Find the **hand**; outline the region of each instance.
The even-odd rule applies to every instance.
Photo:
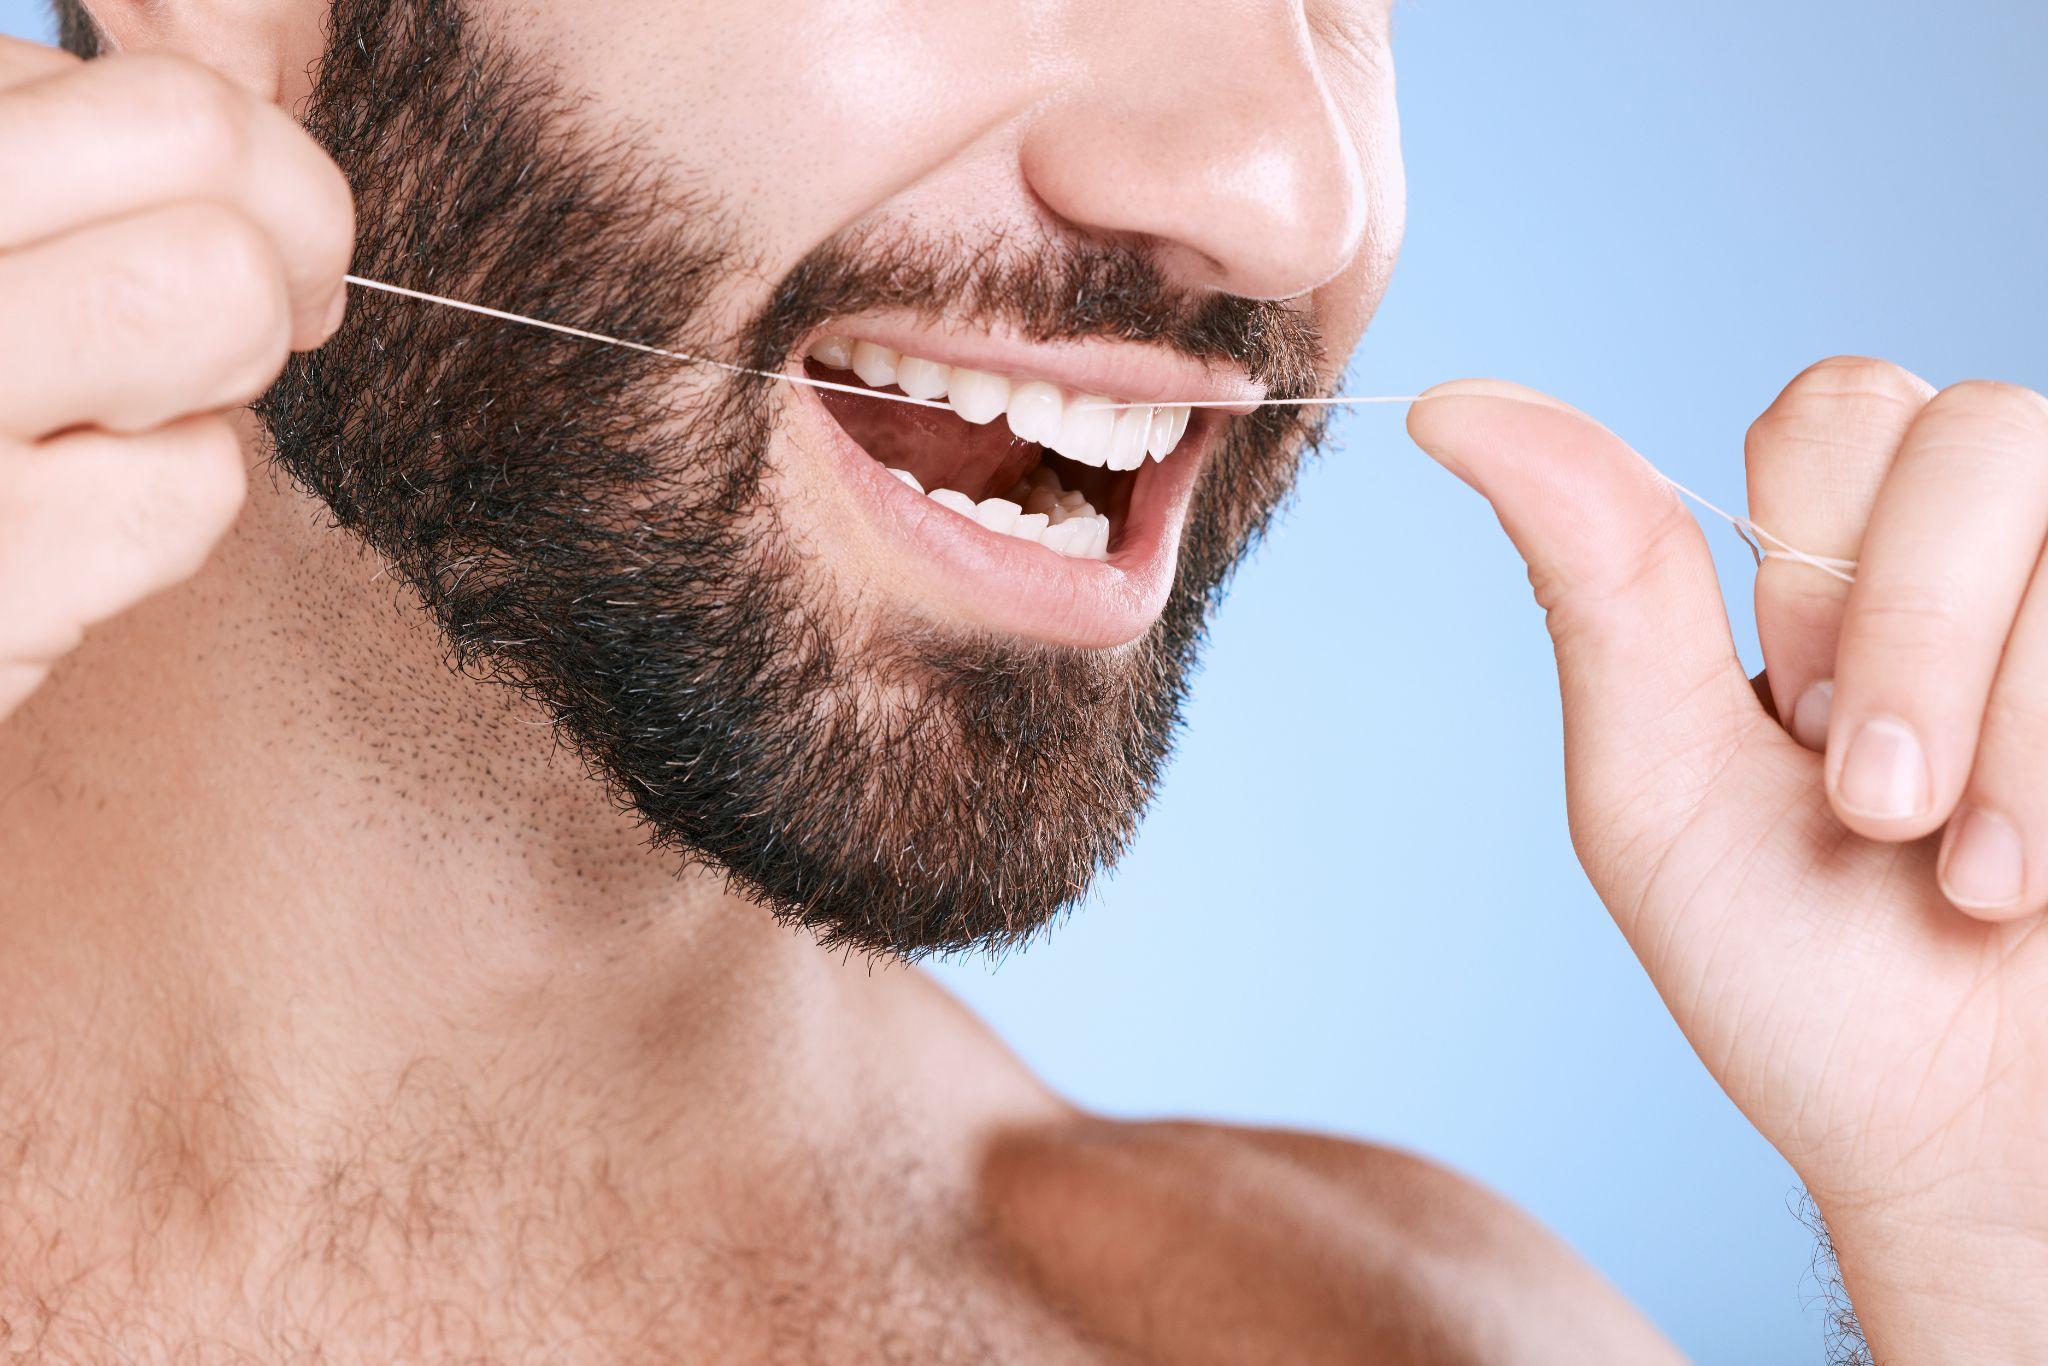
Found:
[[[340,325],[353,227],[350,191],[338,170],[291,118],[196,65],[160,56],[112,57],[86,64],[49,49],[0,37],[0,380],[0,719],[17,707],[91,625],[192,574],[238,512],[245,493],[244,454],[223,413],[259,397],[292,349],[316,347]]]
[[[1415,440],[1489,499],[1526,560],[1555,641],[1563,697],[1571,829],[1584,867],[1689,1039],[1723,1088],[1798,1170],[1830,1224],[1851,1298],[1880,1361],[2048,1359],[2048,942],[2039,913],[2048,903],[2048,518],[2048,398],[2009,385],[1967,384],[1939,393],[1900,368],[1838,359],[1801,375],[1749,433],[1749,504],[1756,521],[1803,552],[1859,561],[1853,588],[1799,562],[1770,558],[1758,572],[1756,608],[1773,712],[1740,670],[1705,538],[1669,487],[1613,435],[1559,403],[1511,386],[1476,381],[1435,390],[1410,415]]]

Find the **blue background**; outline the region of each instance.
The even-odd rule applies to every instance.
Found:
[[[1564,827],[1554,675],[1521,567],[1481,503],[1406,445],[1397,408],[1355,414],[1223,611],[1178,763],[1134,855],[1094,903],[1045,943],[1000,965],[954,964],[940,971],[1056,1084],[1084,1103],[1121,1115],[1195,1115],[1326,1129],[1422,1150],[1505,1192],[1561,1232],[1700,1361],[1752,1365],[1823,1360],[1808,1233],[1787,1210],[1795,1176],[1728,1104],[1691,1054],[1575,866]],[[2048,7],[2035,0],[1743,0],[1684,6],[1631,0],[1406,0],[1396,23],[1413,202],[1408,250],[1394,288],[1354,367],[1360,390],[1399,393],[1462,374],[1499,374],[1557,392],[1603,418],[1671,473],[1725,506],[1740,506],[1743,428],[1810,361],[1848,350],[1891,356],[1940,384],[1982,374],[2048,386],[2048,83]],[[1748,552],[1714,531],[1741,639],[1750,638]],[[0,31],[43,34],[39,4],[0,0]]]

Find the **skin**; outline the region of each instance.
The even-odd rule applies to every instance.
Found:
[[[0,182],[35,189],[0,201],[0,1001],[1,1336],[47,1357],[428,1359],[1667,1360],[1673,1353],[1597,1276],[1505,1204],[1419,1159],[1311,1136],[1098,1121],[1061,1103],[920,974],[824,956],[700,872],[678,877],[513,697],[448,673],[439,638],[366,552],[260,471],[261,441],[241,406],[338,323],[351,233],[346,185],[283,112],[304,97],[323,7],[309,0],[105,0],[94,13],[119,55],[89,68],[25,44],[0,45]],[[1559,645],[1574,835],[1591,877],[1714,1076],[1801,1173],[1833,1228],[1851,1296],[1882,1361],[2042,1357],[2043,1106],[2035,930],[2048,890],[2048,818],[2037,795],[2047,607],[2027,589],[2048,525],[2048,400],[2002,385],[1932,389],[1879,362],[1834,361],[1800,376],[1753,430],[1748,453],[1755,516],[1804,549],[1861,561],[1854,589],[1778,559],[1760,572],[1758,614],[1780,726],[1738,669],[1702,537],[1668,490],[1596,423],[1538,395],[1489,382],[1447,387],[1414,410],[1416,440],[1490,499],[1526,557]],[[1226,3],[887,8],[615,0],[477,8],[685,174],[713,177],[747,222],[763,278],[734,280],[734,310],[832,231],[879,213],[985,234],[1036,205],[1082,230],[1144,238],[1187,284],[1301,301],[1342,358],[1386,286],[1403,218],[1391,78],[1380,7]],[[918,586],[874,539],[844,532],[787,444],[770,482],[787,524],[863,600],[916,604]],[[1925,767],[1874,785],[1846,757],[1874,718],[1921,737]],[[1983,832],[1960,814],[1988,811],[2014,831],[2024,862],[2010,898],[1987,894]]]

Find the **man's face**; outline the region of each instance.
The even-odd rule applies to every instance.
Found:
[[[1208,607],[1291,483],[1313,410],[1146,407],[1173,398],[1247,404],[1326,389],[1379,298],[1399,239],[1402,205],[1383,0],[1300,5],[1247,0],[992,5],[975,0],[821,6],[810,0],[550,5],[342,0],[311,118],[358,189],[361,274],[759,368],[929,399],[929,408],[672,364],[402,302],[363,299],[338,341],[291,370],[265,404],[282,463],[417,585],[463,661],[525,687],[664,844],[722,868],[773,908],[831,941],[902,953],[1015,938],[1043,924],[1123,849],[1166,756]]]

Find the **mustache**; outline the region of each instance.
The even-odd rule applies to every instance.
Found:
[[[1325,386],[1326,347],[1316,319],[1300,305],[1190,289],[1176,282],[1142,249],[1125,245],[1047,237],[1025,243],[1006,233],[976,241],[921,237],[893,228],[866,228],[840,233],[813,250],[785,275],[740,342],[745,365],[761,370],[778,370],[807,334],[836,319],[874,310],[902,311],[927,321],[1008,326],[1035,342],[1102,340],[1162,345],[1205,363],[1240,366],[1274,398],[1312,398]]]

